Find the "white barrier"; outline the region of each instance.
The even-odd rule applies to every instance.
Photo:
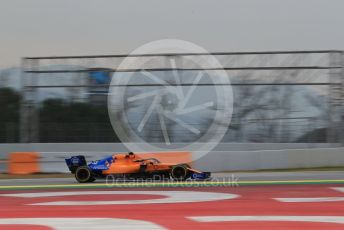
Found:
[[[308,168],[321,167],[333,167],[344,166],[344,148],[314,148],[310,149],[296,149],[274,150],[243,151],[225,151],[213,152],[205,156],[194,162],[193,166],[202,170],[209,170],[215,172],[237,170],[251,170],[274,169]]]
[[[247,144],[219,144],[213,151],[197,160],[198,153],[193,153],[193,166],[202,170],[216,172],[222,171],[241,170],[276,169],[299,168],[322,167],[344,166],[344,148],[333,146],[331,149],[329,144],[305,144],[301,143],[293,144],[268,144],[270,143],[258,144],[249,143]],[[85,155],[88,161],[99,159],[117,152],[126,152],[128,151],[123,144],[119,143],[112,144],[110,143],[64,143],[38,144],[0,144],[0,159],[4,159],[9,152],[25,151],[29,152],[33,151],[41,153],[40,164],[42,172],[68,172],[64,159],[72,155],[82,154]]]

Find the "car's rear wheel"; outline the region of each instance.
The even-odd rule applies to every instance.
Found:
[[[171,177],[175,180],[177,180],[182,181],[187,179],[190,175],[190,173],[186,165],[177,165],[173,167],[171,171]]]
[[[81,166],[76,169],[75,176],[76,180],[80,183],[82,183],[93,182],[95,179],[92,175],[91,169],[89,167],[85,166]]]

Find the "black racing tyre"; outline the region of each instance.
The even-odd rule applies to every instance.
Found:
[[[190,175],[190,173],[186,165],[178,165],[174,166],[171,170],[171,177],[175,180],[182,181],[187,179]]]
[[[76,169],[75,176],[76,180],[80,183],[82,183],[93,182],[95,179],[92,175],[91,169],[89,167],[85,166],[81,166]]]

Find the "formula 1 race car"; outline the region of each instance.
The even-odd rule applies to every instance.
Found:
[[[77,156],[72,156],[71,158],[65,159],[67,165],[70,171],[74,174],[77,181],[81,183],[93,182],[97,178],[105,178],[110,175],[117,178],[117,177],[136,179],[145,179],[149,178],[161,180],[170,179],[181,181],[188,179],[202,180],[210,178],[210,172],[202,172],[192,168],[186,163],[179,164],[163,163],[154,158],[147,158],[145,159],[131,152],[129,153],[116,154],[97,161],[92,161],[91,163],[87,164],[85,157],[81,155]]]

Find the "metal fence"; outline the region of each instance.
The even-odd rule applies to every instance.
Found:
[[[23,72],[22,81],[22,102],[20,116],[20,142],[110,142],[119,141],[112,130],[109,120],[81,122],[78,118],[67,122],[65,120],[49,121],[42,120],[42,107],[47,99],[58,98],[63,98],[64,103],[86,104],[106,114],[106,101],[109,85],[107,81],[92,82],[92,74],[108,74],[111,80],[112,73],[121,73],[125,76],[135,74],[136,79],[123,86],[138,89],[152,90],[162,85],[141,80],[142,71],[153,73],[173,86],[179,85],[185,89],[192,86],[195,73],[205,71],[209,72],[218,70],[210,66],[200,66],[196,64],[198,59],[212,55],[220,62],[230,79],[233,92],[233,112],[232,121],[222,142],[316,142],[343,143],[342,129],[343,79],[343,52],[334,50],[315,51],[234,52],[201,53],[181,53],[122,55],[77,56],[51,57],[31,57],[23,58],[22,63]],[[156,119],[152,119],[146,127],[149,131],[144,134],[146,139],[157,142],[161,141],[161,131]],[[172,124],[175,142],[192,141],[187,132],[181,128],[175,128]],[[197,87],[204,91],[219,84],[206,80],[198,82]],[[124,58],[132,58],[134,65],[130,68],[122,69],[118,67]],[[207,128],[202,121],[195,119],[187,121],[201,130]],[[181,82],[175,82],[172,72],[177,72],[181,77]],[[134,118],[133,125],[138,125]],[[176,64],[172,67],[171,60]]]

